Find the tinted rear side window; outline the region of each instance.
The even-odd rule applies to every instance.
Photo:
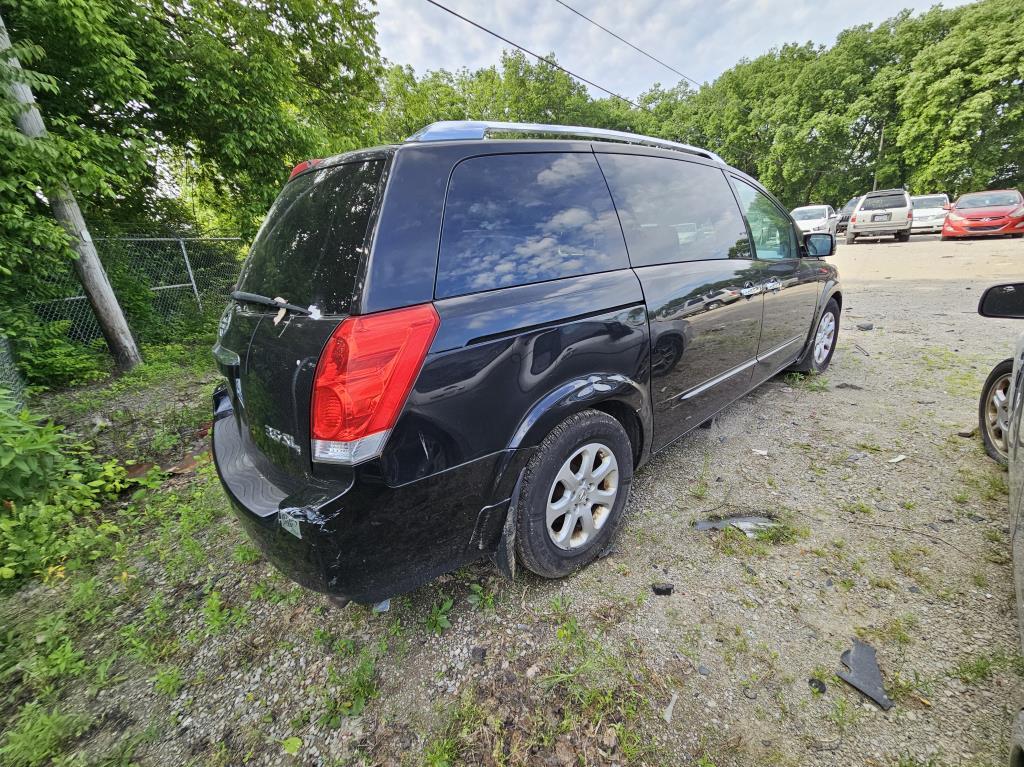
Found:
[[[736,258],[750,258],[749,243],[745,227],[735,200],[721,170],[686,161],[643,156],[617,155],[601,155],[600,161],[621,219],[632,266],[643,266],[673,262]]]
[[[608,191],[593,155],[574,153],[548,153],[484,156],[463,161],[454,169],[445,206],[435,295],[440,298],[628,267],[622,234]]]
[[[334,166],[303,174],[287,184],[271,208],[243,266],[238,284],[239,290],[283,299],[301,305],[316,305],[325,313],[348,313],[360,260],[365,256],[368,222],[377,197],[384,160],[371,160]]]
[[[905,196],[896,194],[876,197],[867,197],[864,201],[861,207],[862,210],[879,210],[893,208],[901,208],[908,207],[907,199]]]

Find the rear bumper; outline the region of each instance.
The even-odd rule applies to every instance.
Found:
[[[1024,218],[1014,219],[1007,217],[1000,220],[981,222],[952,222],[947,219],[941,231],[944,238],[967,237],[1002,236],[1013,234],[1024,234]]]
[[[213,427],[213,455],[221,482],[244,529],[276,568],[305,588],[369,604],[409,591],[441,574],[478,559],[496,547],[518,469],[525,461],[530,450],[506,451],[481,458],[395,488],[382,482],[373,462],[355,468],[348,478],[326,481],[310,477],[271,477],[251,460],[252,445],[229,410],[226,414],[222,408]],[[498,489],[499,500],[493,503],[486,497]]]
[[[902,225],[887,225],[883,226],[871,225],[855,224],[849,227],[847,231],[857,236],[874,237],[889,236],[908,233],[912,231],[910,222],[907,222]]]

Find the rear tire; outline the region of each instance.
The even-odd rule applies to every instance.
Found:
[[[911,231],[904,232],[898,233],[895,236],[896,241],[901,242],[908,242],[910,239]]]
[[[839,305],[833,297],[827,304],[815,328],[808,347],[803,356],[788,369],[800,372],[820,374],[824,372],[828,367],[834,354],[839,334],[839,320],[840,314]]]
[[[608,414],[594,410],[586,410],[571,416],[560,423],[545,438],[524,472],[516,511],[516,547],[519,558],[526,568],[545,578],[563,577],[592,562],[612,539],[621,523],[632,479],[633,453],[629,437],[620,423]]]
[[[855,243],[856,239],[856,235],[851,231],[847,230],[845,240],[846,244],[850,244],[851,245]]]
[[[1001,464],[1006,466],[1008,459],[1009,404],[1008,396],[1013,366],[1013,359],[1006,359],[994,367],[984,384],[979,402],[979,428],[986,451],[991,458]]]

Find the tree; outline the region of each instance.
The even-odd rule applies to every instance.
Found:
[[[1024,185],[1024,34],[1021,30],[1024,3],[987,0],[951,11],[953,22],[943,39],[920,49],[913,59],[910,73],[899,94],[899,103],[905,117],[897,140],[908,160],[912,182],[921,191],[945,190],[953,194],[990,187]]]

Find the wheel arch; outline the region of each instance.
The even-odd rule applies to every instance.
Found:
[[[521,421],[508,447],[512,450],[539,444],[550,431],[567,417],[587,409],[599,410],[613,417],[622,425],[630,439],[633,451],[634,467],[639,466],[649,454],[652,432],[652,419],[648,387],[624,375],[595,373],[562,384],[537,401]]]

